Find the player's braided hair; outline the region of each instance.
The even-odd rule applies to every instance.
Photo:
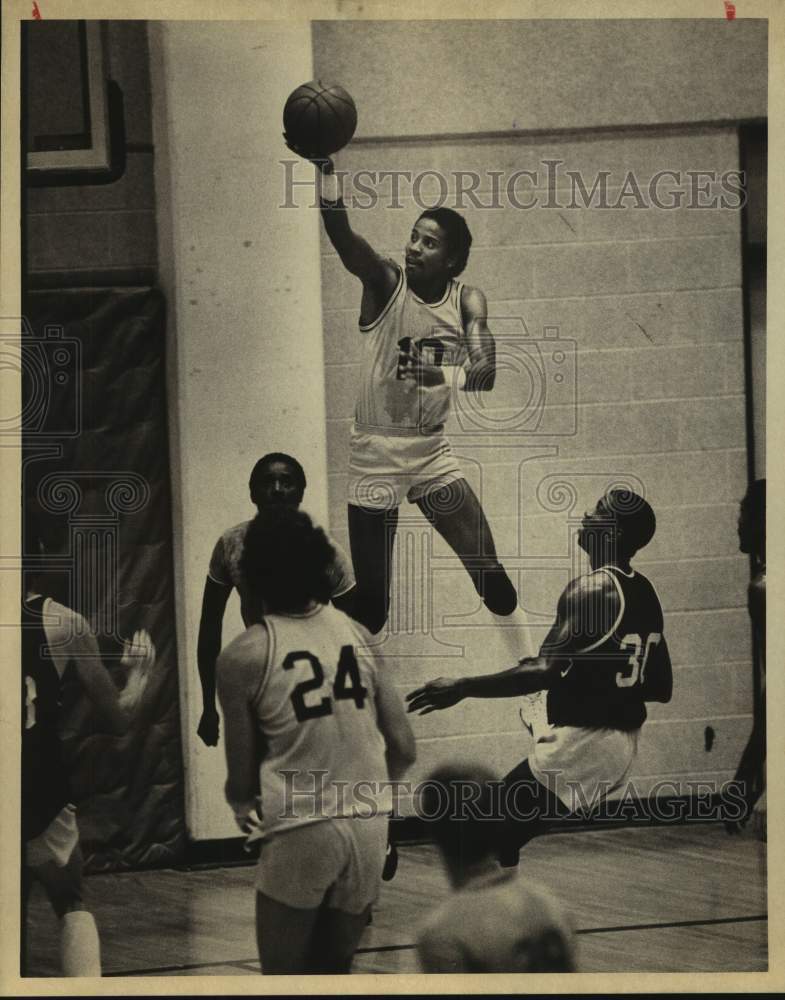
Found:
[[[335,558],[335,552],[322,529],[315,527],[305,512],[285,507],[265,508],[253,519],[246,532],[240,566],[245,581],[257,599],[270,611],[288,612],[301,611],[312,601],[328,604],[331,594],[330,570]]]
[[[452,272],[452,276],[458,276],[466,267],[472,242],[472,237],[468,226],[463,216],[448,207],[438,207],[424,210],[417,220],[428,218],[436,222],[442,229],[446,236],[450,253],[455,257],[455,262]]]

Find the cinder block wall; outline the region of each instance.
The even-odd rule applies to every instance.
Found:
[[[660,591],[675,670],[675,695],[669,706],[652,706],[635,773],[644,794],[660,779],[697,780],[730,777],[750,727],[750,635],[745,606],[746,560],[738,554],[734,519],[746,478],[739,211],[731,209],[638,209],[629,198],[625,208],[464,209],[475,240],[465,280],[484,289],[500,351],[516,362],[522,323],[532,372],[549,353],[546,335],[558,333],[568,373],[575,371],[574,397],[552,382],[553,366],[545,367],[545,405],[538,433],[502,435],[487,428],[513,426],[526,384],[520,373],[502,372],[483,410],[455,412],[447,431],[491,523],[502,561],[519,574],[520,591],[538,642],[551,621],[559,591],[582,566],[574,542],[576,519],[611,482],[625,481],[644,491],[658,513],[658,535],[635,562]],[[557,56],[565,80],[587,72],[586,55],[544,44],[549,26],[539,25],[540,50],[518,22],[516,60],[502,54],[476,83],[484,91],[488,113],[483,121],[468,96],[458,92],[449,108],[464,98],[472,127],[464,138],[411,139],[425,130],[397,113],[410,90],[434,89],[424,115],[440,104],[438,68],[470,27],[443,23],[424,64],[417,64],[418,26],[396,27],[381,48],[375,27],[316,26],[315,64],[323,79],[338,80],[356,96],[365,133],[379,136],[390,121],[405,134],[356,141],[337,158],[342,169],[437,171],[448,180],[447,205],[455,206],[455,172],[473,170],[486,179],[476,193],[487,205],[491,171],[537,170],[544,177],[543,160],[556,159],[589,179],[607,170],[611,205],[628,170],[643,187],[657,170],[736,170],[739,162],[735,127],[700,124],[717,118],[710,87],[692,96],[693,126],[669,127],[666,122],[683,122],[686,111],[656,89],[664,67],[650,64],[634,85],[651,93],[641,113],[660,127],[559,135],[560,120],[576,111],[557,93],[550,112],[538,105],[541,127],[551,115],[552,135],[481,135],[522,116],[508,90],[493,92],[494,79]],[[427,678],[497,670],[510,663],[506,647],[459,564],[414,507],[404,505],[397,549],[391,623],[398,635],[386,637],[379,649],[403,692]],[[348,443],[361,343],[357,327],[360,286],[322,240],[322,270],[331,529],[347,545],[345,504]],[[478,756],[503,773],[530,749],[513,701],[476,701],[416,720],[419,754],[415,778],[443,760]],[[389,198],[351,215],[354,226],[378,249],[398,259],[419,209],[404,182],[399,208],[389,207]],[[629,125],[634,110],[618,94],[585,91],[583,123],[614,121],[612,101],[618,99],[618,123]],[[692,34],[706,24],[705,44],[690,72],[716,74],[708,54],[725,43],[706,22],[695,22]],[[396,59],[413,65],[403,89],[379,93],[378,80],[392,75]],[[682,27],[670,21],[653,49],[666,62],[681,37]],[[765,113],[765,86],[751,95],[748,78],[744,98]],[[440,193],[433,177],[419,192],[421,202]],[[591,67],[603,64],[602,52],[592,51]],[[415,65],[431,66],[427,82]],[[568,207],[569,191],[556,199]]]
[[[30,287],[149,284],[155,281],[157,261],[153,170],[153,154],[148,53],[146,21],[109,21],[104,24],[108,74],[119,86],[123,94],[126,141],[126,171],[115,183],[29,188],[27,194],[27,269]],[[56,66],[53,62],[51,88],[57,87]],[[47,73],[49,64],[44,63],[37,71]],[[28,26],[34,32],[38,24]]]

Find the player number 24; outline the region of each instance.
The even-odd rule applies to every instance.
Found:
[[[291,700],[298,722],[330,715],[333,711],[332,700],[329,696],[324,696],[318,701],[307,703],[305,699],[307,694],[321,689],[325,680],[324,670],[318,658],[308,651],[291,651],[283,661],[283,670],[291,669],[298,663],[307,662],[311,668],[312,676],[296,685],[291,695]],[[362,684],[353,646],[347,644],[341,648],[335,679],[333,685],[333,697],[337,700],[353,700],[358,709],[363,709],[368,690]]]
[[[627,662],[629,669],[627,673],[620,671],[616,673],[616,683],[618,687],[631,687],[639,681],[643,685],[648,658],[652,648],[658,644],[661,638],[661,633],[649,633],[646,638],[645,645],[640,634],[629,633],[623,637],[620,644],[622,649],[628,649],[632,651]]]

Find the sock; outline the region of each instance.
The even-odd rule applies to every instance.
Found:
[[[92,914],[85,910],[67,912],[62,919],[61,934],[61,961],[64,977],[101,977],[100,946],[97,928]]]

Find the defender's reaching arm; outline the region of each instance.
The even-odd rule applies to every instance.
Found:
[[[541,647],[538,657],[524,658],[511,668],[497,673],[452,679],[439,678],[408,694],[408,711],[423,714],[450,707],[467,697],[495,698],[521,696],[547,689],[563,668],[571,662],[571,655],[606,634],[618,615],[619,599],[617,591],[603,574],[578,578],[570,583],[559,599],[556,619]]]

